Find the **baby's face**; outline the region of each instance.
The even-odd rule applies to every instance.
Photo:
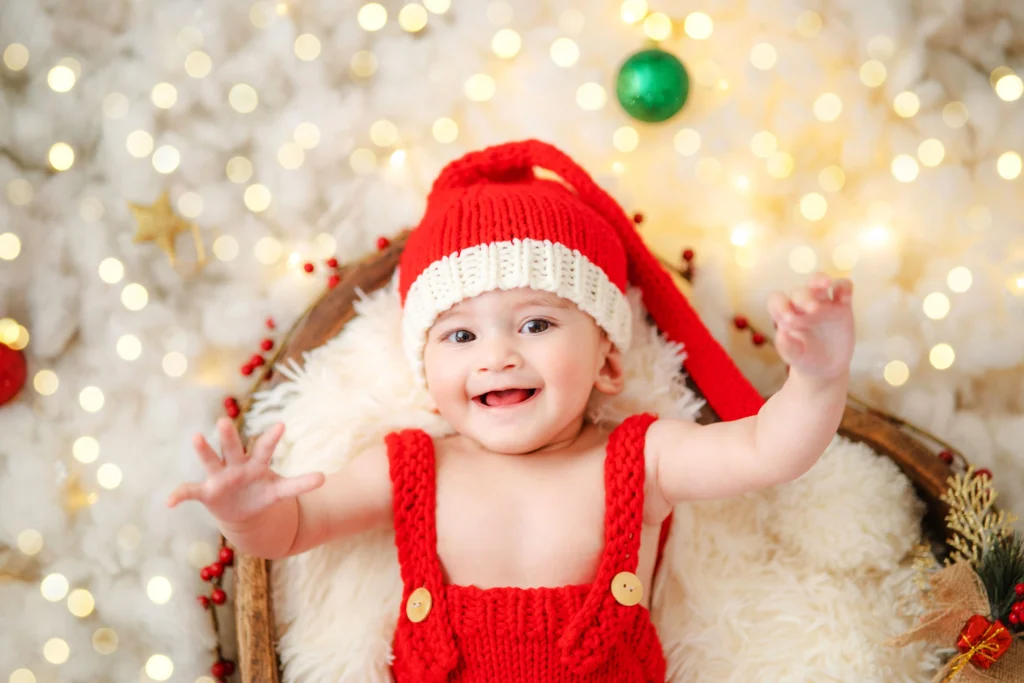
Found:
[[[622,388],[621,356],[592,318],[569,301],[552,293],[523,289],[491,291],[459,303],[441,315],[428,332],[424,354],[425,372],[428,389],[440,413],[457,431],[496,453],[525,454],[572,435],[579,427],[592,389],[614,394]]]

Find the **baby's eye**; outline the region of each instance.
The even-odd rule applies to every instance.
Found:
[[[454,331],[448,335],[447,334],[446,340],[454,341],[456,343],[466,343],[473,340],[475,337],[472,333],[464,329]]]
[[[541,319],[533,319],[528,321],[524,324],[523,329],[527,329],[528,327],[533,326],[532,333],[539,333],[547,330],[551,326],[551,322]]]

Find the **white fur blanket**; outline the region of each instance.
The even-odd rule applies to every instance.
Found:
[[[737,498],[677,506],[661,569],[655,583],[652,611],[668,660],[669,681],[682,683],[825,682],[892,683],[929,680],[938,663],[937,655],[918,645],[896,650],[883,642],[911,626],[911,616],[897,614],[896,602],[906,594],[916,606],[908,553],[919,540],[923,506],[897,465],[866,447],[836,436],[824,456],[805,476],[789,484]],[[281,474],[338,470],[358,451],[397,428],[418,427],[435,436],[451,432],[451,426],[430,411],[425,391],[417,390],[400,347],[400,307],[393,280],[390,286],[356,302],[357,315],[337,337],[305,356],[304,364],[278,368],[291,380],[259,395],[246,421],[250,435],[280,420],[288,427],[273,464]],[[392,533],[375,532],[333,543],[272,564],[271,578],[279,648],[286,683],[389,682],[390,645],[402,593]],[[684,349],[666,342],[646,322],[637,291],[630,291],[635,318],[634,345],[626,357],[627,387],[620,396],[595,398],[588,410],[593,420],[616,424],[630,414],[649,410],[665,416],[693,419],[701,404],[678,377]]]

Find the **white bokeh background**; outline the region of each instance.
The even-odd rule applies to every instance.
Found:
[[[276,339],[325,285],[329,256],[346,263],[376,248],[376,241],[415,224],[431,181],[446,161],[485,144],[534,136],[556,143],[587,168],[630,210],[645,213],[640,229],[655,251],[673,261],[685,246],[696,250],[695,305],[763,393],[776,390],[785,375],[768,346],[757,348],[729,322],[740,313],[762,330],[771,328],[764,303],[771,289],[791,289],[818,268],[854,279],[858,335],[852,389],[859,395],[955,444],[975,465],[991,469],[1004,506],[1024,512],[1024,127],[1024,5],[1010,0],[745,0],[627,2],[560,0],[385,2],[383,8],[345,0],[75,0],[6,0],[0,7],[0,338],[26,352],[30,381],[16,401],[0,407],[0,681],[201,680],[211,663],[214,634],[194,597],[204,589],[197,570],[215,558],[216,528],[197,506],[167,512],[162,501],[175,482],[200,475],[188,438],[213,426],[226,396],[243,392],[250,382],[238,370],[266,335]],[[615,74],[626,56],[646,46],[647,31],[685,62],[692,78],[690,101],[679,115],[662,124],[640,124],[615,103]],[[197,224],[210,260],[200,269],[190,235],[179,236],[176,267],[153,243],[136,244],[129,202],[151,204],[166,190],[177,213]]]

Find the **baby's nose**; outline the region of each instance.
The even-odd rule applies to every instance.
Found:
[[[493,372],[520,367],[523,362],[522,357],[515,345],[508,340],[494,339],[487,347],[480,370]]]

